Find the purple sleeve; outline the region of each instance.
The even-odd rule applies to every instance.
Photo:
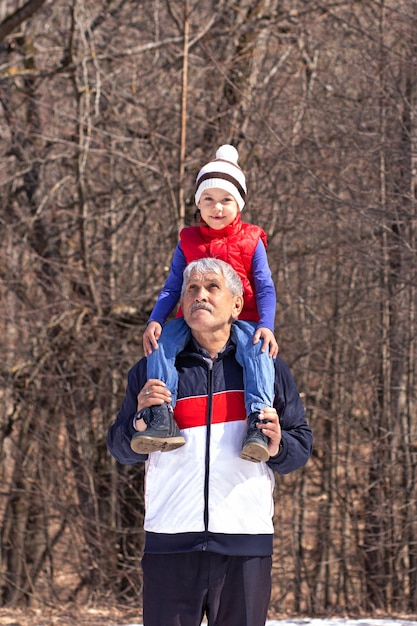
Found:
[[[156,303],[148,321],[158,321],[162,326],[177,304],[180,298],[183,279],[183,272],[186,266],[186,260],[179,242],[174,252],[169,274],[163,287],[159,295]]]
[[[252,262],[252,268],[257,306],[260,319],[257,325],[258,328],[263,327],[269,328],[274,333],[274,327],[276,307],[276,293],[271,271],[268,264],[267,256],[265,247],[262,241],[260,240],[255,250]]]

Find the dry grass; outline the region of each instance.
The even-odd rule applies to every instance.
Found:
[[[107,609],[78,608],[72,606],[68,608],[54,609],[48,607],[36,609],[0,609],[0,626],[124,626],[130,624],[142,624],[142,618],[139,611],[128,610],[120,611],[113,609]]]

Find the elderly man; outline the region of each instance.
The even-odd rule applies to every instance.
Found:
[[[260,626],[265,623],[270,598],[273,531],[272,525],[274,473],[285,474],[303,466],[311,455],[312,437],[296,385],[288,368],[279,356],[275,362],[275,407],[266,408],[255,426],[268,438],[269,461],[256,464],[240,458],[241,442],[247,431],[242,369],[236,360],[233,324],[242,309],[242,287],[239,278],[230,265],[210,257],[189,263],[184,273],[181,305],[185,320],[191,329],[191,340],[176,362],[179,378],[175,418],[186,444],[173,450],[142,455],[135,453],[130,444],[134,431],[142,432],[146,428],[141,417],[148,407],[170,402],[169,393],[161,381],[146,378],[146,359],[142,359],[129,372],[126,394],[115,423],[109,428],[108,445],[111,454],[125,465],[146,461],[145,502],[145,525],[146,536],[143,560],[143,606],[145,626],[199,626],[205,614],[210,624],[225,626]]]

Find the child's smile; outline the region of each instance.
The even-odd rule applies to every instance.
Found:
[[[218,230],[223,229],[234,221],[239,211],[239,207],[233,196],[229,193],[219,188],[211,188],[203,191],[198,204],[203,221],[212,228]]]

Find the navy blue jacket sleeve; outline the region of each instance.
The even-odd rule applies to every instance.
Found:
[[[280,474],[287,474],[305,465],[312,453],[312,432],[305,418],[305,410],[301,400],[299,392],[289,368],[279,356],[275,359],[275,396],[274,405],[279,416],[282,434],[282,449],[278,455],[269,459],[268,464],[274,471]]]
[[[130,442],[133,435],[136,432],[133,425],[133,418],[137,410],[137,395],[147,381],[146,363],[146,359],[143,358],[131,368],[128,374],[128,381],[124,399],[115,421],[109,429],[107,436],[107,447],[114,458],[118,461],[123,464],[131,465],[147,459],[147,455],[141,455],[134,452],[130,446]]]

